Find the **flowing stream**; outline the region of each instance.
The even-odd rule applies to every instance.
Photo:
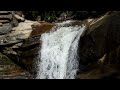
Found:
[[[66,22],[59,23],[54,27],[52,29],[49,33],[46,33],[42,34],[40,40],[42,41],[42,45],[40,50],[39,53],[39,57],[38,57],[40,61],[39,60],[38,66],[38,70],[37,77],[35,78],[40,79],[75,79],[77,70],[78,70],[79,66],[79,60],[80,58],[77,52],[78,47],[78,43],[80,39],[80,37],[84,30],[85,30],[85,26],[75,26],[69,25],[69,26],[65,24],[70,24],[74,21],[64,21]]]

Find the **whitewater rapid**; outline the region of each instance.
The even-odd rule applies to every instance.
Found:
[[[80,37],[82,33],[85,29],[85,28],[84,24],[83,26],[64,26],[65,24],[69,24],[73,22],[74,21],[65,21],[67,22],[58,23],[57,26],[53,27],[51,31],[48,33],[46,33],[42,34],[40,40],[42,43],[41,50],[40,48],[39,54],[38,71],[36,79],[74,79],[76,77],[76,73],[78,69],[79,65],[79,56],[77,55],[78,43],[80,39]]]

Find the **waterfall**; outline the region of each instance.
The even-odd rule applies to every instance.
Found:
[[[40,39],[42,43],[41,49],[40,49],[39,53],[39,57],[38,57],[40,61],[39,60],[38,67],[38,73],[36,78],[39,79],[74,79],[76,75],[76,73],[78,69],[79,64],[78,62],[78,58],[79,58],[77,54],[78,44],[78,42],[82,33],[85,29],[85,26],[70,26],[65,26],[65,24],[71,24],[72,21],[65,21],[67,22],[58,23],[56,27],[55,27],[48,33],[46,33],[42,34]]]

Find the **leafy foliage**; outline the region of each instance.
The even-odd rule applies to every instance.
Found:
[[[91,12],[85,11],[24,11],[25,18],[31,20],[38,20],[38,19],[50,22],[52,22],[58,19],[58,18],[67,16],[68,17],[72,17],[72,19],[80,20],[88,18],[95,18],[100,16],[106,13],[108,11],[89,11]],[[64,17],[63,19],[65,19]]]

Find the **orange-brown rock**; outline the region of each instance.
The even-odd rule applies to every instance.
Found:
[[[54,24],[46,22],[39,22],[41,23],[36,23],[32,25],[32,27],[33,31],[31,32],[30,37],[38,36],[42,34],[43,33],[48,32],[53,28],[51,27],[56,26]]]

